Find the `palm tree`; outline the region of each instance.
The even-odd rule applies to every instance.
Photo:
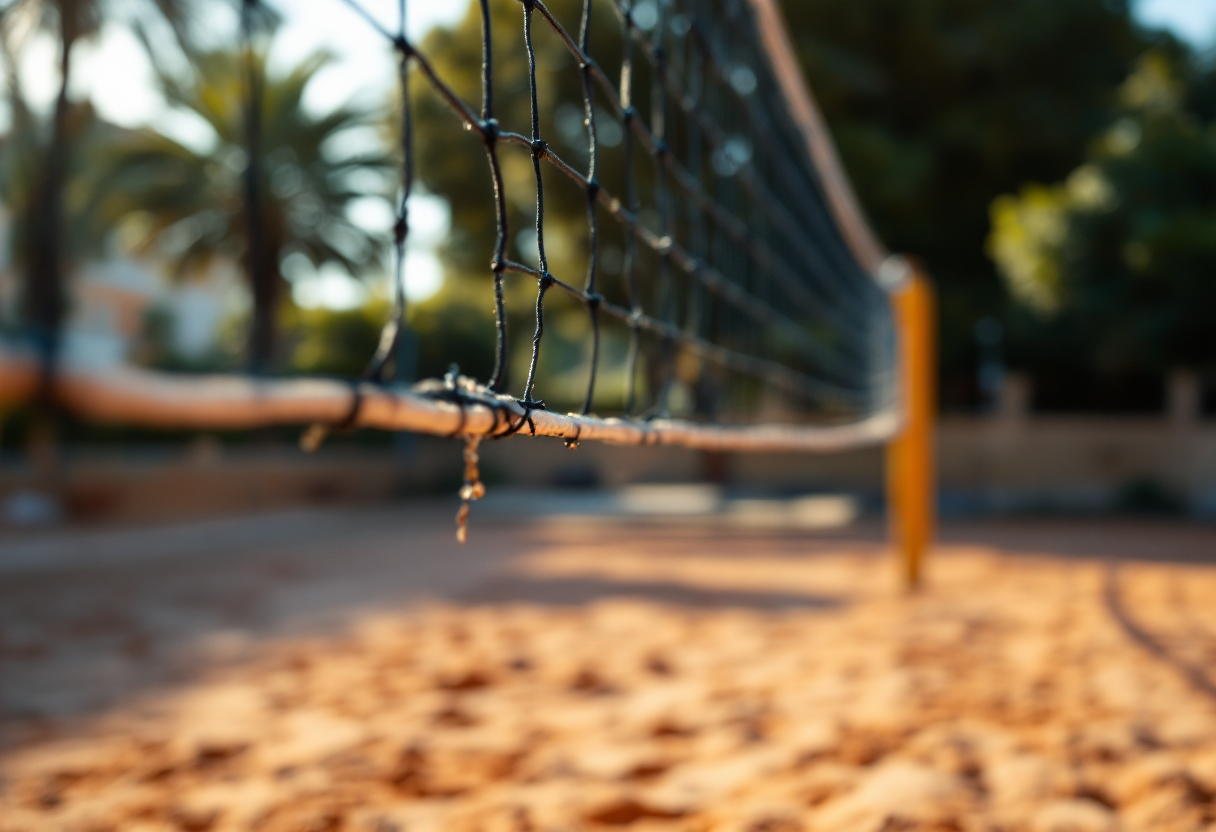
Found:
[[[36,209],[44,182],[42,166],[46,153],[51,125],[36,115],[24,96],[20,73],[24,44],[20,38],[9,39],[10,32],[0,25],[0,70],[8,77],[7,100],[10,111],[10,128],[0,139],[0,199],[10,218],[9,239],[10,258],[18,274],[27,274],[40,228]],[[90,101],[72,102],[63,123],[63,133],[66,143],[74,150],[62,161],[63,189],[61,221],[63,228],[60,261],[68,271],[84,259],[104,253],[106,229],[90,215],[89,180],[96,163],[107,147],[122,140],[122,129],[99,119]]]
[[[192,76],[184,82],[161,72],[158,80],[169,105],[199,116],[210,129],[209,146],[202,151],[149,129],[141,131],[111,158],[97,188],[100,215],[115,223],[136,213],[141,219],[137,250],[157,253],[173,265],[176,276],[185,277],[206,270],[216,259],[243,262],[255,305],[250,336],[250,364],[255,371],[267,370],[273,357],[284,258],[297,252],[316,265],[336,264],[358,278],[381,262],[385,241],[354,224],[348,214],[354,200],[383,194],[391,187],[392,157],[381,151],[343,155],[334,153],[334,138],[353,128],[378,126],[383,116],[375,111],[347,105],[318,116],[302,108],[302,96],[310,82],[332,57],[318,52],[283,75],[267,76],[264,50],[210,51],[196,56]],[[252,161],[246,151],[246,97],[249,71],[261,93],[259,155]],[[255,161],[256,199],[249,200],[244,177]],[[246,212],[251,203],[258,212],[252,225]],[[370,173],[375,184],[371,191],[364,187]],[[250,227],[257,229],[258,239],[251,240]]]
[[[75,46],[98,33],[102,19],[121,8],[136,20],[147,19],[146,9],[137,8],[145,5],[169,24],[183,45],[190,18],[190,0],[147,0],[133,5],[112,0],[13,0],[0,10],[0,23],[6,43],[16,28],[52,30],[58,42],[60,83],[46,138],[40,142],[24,216],[26,290],[25,295],[26,317],[48,358],[57,352],[59,328],[65,312],[64,287],[64,194],[74,149],[73,108],[68,92]]]

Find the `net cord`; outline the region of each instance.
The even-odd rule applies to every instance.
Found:
[[[190,376],[130,367],[102,369],[63,364],[54,381],[54,400],[76,416],[94,423],[192,430],[248,430],[263,427],[337,422],[349,413],[355,397],[361,402],[351,427],[413,432],[438,436],[502,436],[527,424],[530,435],[560,437],[571,441],[596,440],[621,445],[667,445],[719,451],[756,452],[832,452],[886,442],[899,433],[903,417],[894,409],[886,409],[859,421],[836,425],[743,425],[703,424],[673,419],[635,420],[526,410],[517,400],[480,387],[454,402],[448,399],[440,382],[424,382],[409,388],[346,380],[313,378],[287,379],[234,375]],[[36,351],[0,343],[0,403],[29,400],[39,386],[40,364]]]

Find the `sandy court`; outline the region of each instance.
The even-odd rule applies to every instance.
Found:
[[[314,512],[139,532],[67,533],[0,544],[4,756],[1,830],[292,830],[724,830],[760,832],[902,830],[1216,830],[1216,527],[1049,522],[946,527],[923,593],[899,592],[876,526],[821,533],[563,520],[512,525],[475,520],[471,545],[457,548],[445,508]]]

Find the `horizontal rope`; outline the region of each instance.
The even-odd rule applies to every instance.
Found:
[[[513,432],[624,445],[675,446],[706,450],[749,452],[831,452],[884,443],[897,435],[902,421],[895,410],[884,410],[861,421],[828,426],[771,424],[749,425],[701,424],[669,418],[646,421],[560,414],[524,408],[512,398],[483,393],[459,405],[441,395],[448,389],[439,382],[425,382],[412,388],[392,388],[371,383],[319,378],[271,378],[231,375],[188,376],[125,366],[105,368],[66,365],[56,368],[51,393],[56,401],[79,417],[95,422],[164,429],[244,430],[277,425],[335,424],[349,420],[349,426],[445,436],[489,436]],[[29,401],[37,394],[41,367],[35,353],[0,343],[0,403],[8,405]],[[352,411],[352,402],[357,395],[360,406]]]

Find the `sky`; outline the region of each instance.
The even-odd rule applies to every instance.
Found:
[[[1136,16],[1146,25],[1173,30],[1179,37],[1203,48],[1211,48],[1216,42],[1216,0],[1139,0],[1136,4]]]
[[[371,26],[341,0],[267,0],[281,11],[284,23],[271,58],[272,66],[287,67],[320,48],[330,50],[337,59],[310,85],[305,104],[319,113],[349,100],[382,101],[396,82],[394,56]],[[97,42],[81,49],[73,79],[73,95],[91,97],[102,116],[125,127],[151,124],[185,142],[200,142],[205,134],[198,124],[168,111],[156,93],[150,65],[134,35],[119,25],[108,25]],[[420,193],[411,203],[411,244],[407,264],[407,295],[419,301],[439,290],[443,272],[435,252],[447,233],[448,215],[444,202]],[[1216,47],[1216,0],[1134,0],[1137,17],[1146,25],[1165,28],[1201,48]],[[351,307],[364,301],[368,290],[337,269],[298,273],[292,281],[295,300],[305,306]],[[26,93],[33,103],[48,108],[56,92],[55,45],[46,37],[34,41],[23,62]],[[452,25],[464,15],[470,0],[414,0],[408,3],[407,30],[411,40],[418,41],[435,25]],[[391,31],[397,29],[397,0],[357,0],[374,18]],[[387,207],[369,203],[358,206],[360,223],[387,234],[393,220]],[[211,25],[221,38],[235,31],[235,14],[218,10],[232,8],[217,3]],[[0,111],[0,129],[7,118]]]

